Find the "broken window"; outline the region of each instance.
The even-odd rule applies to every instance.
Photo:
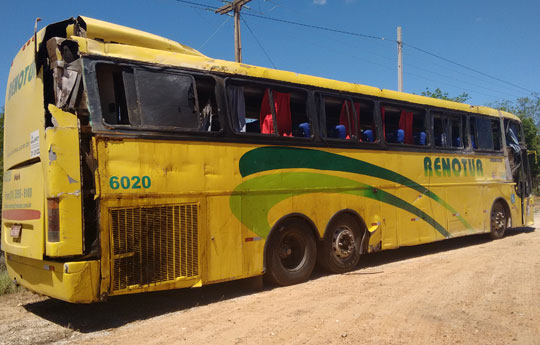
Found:
[[[383,132],[387,143],[396,143],[410,145],[419,145],[423,146],[427,145],[426,117],[424,110],[405,108],[389,105],[383,105],[381,108],[381,114],[383,125]]]
[[[455,149],[464,147],[463,140],[463,127],[462,129],[463,122],[459,116],[455,115],[450,115],[442,113],[434,112],[433,119],[433,139],[436,147],[445,148],[453,148]]]
[[[240,81],[228,81],[227,86],[227,100],[232,125],[235,132],[248,133],[287,137],[311,137],[311,123],[307,111],[307,94],[303,90],[286,87],[280,87],[273,85],[265,85],[261,83],[248,83]]]
[[[483,150],[493,150],[500,151],[502,148],[502,141],[500,123],[498,119],[491,119],[486,117],[472,116],[470,119],[470,128],[471,142],[474,149]]]
[[[180,129],[204,131],[219,131],[220,127],[215,96],[215,83],[213,79],[166,71],[157,71],[106,64],[99,64],[96,68],[102,114],[104,122],[109,125],[124,125],[131,127],[166,129]]]

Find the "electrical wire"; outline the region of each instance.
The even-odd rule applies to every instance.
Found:
[[[244,23],[255,39],[257,43],[270,62],[274,68],[275,69],[277,69],[276,65],[274,63],[267,52],[259,41],[257,37],[253,31],[250,27],[247,22],[243,17],[244,16],[240,16],[240,18]]]
[[[398,43],[396,40],[392,40],[373,35],[364,34],[315,25],[296,22],[263,15],[246,12],[244,15],[267,20],[314,29],[330,32],[376,40],[389,42]],[[439,55],[405,42],[402,42],[403,45],[422,53],[440,60],[491,79],[518,89],[532,93],[536,93],[537,92],[491,75]],[[207,10],[214,10],[218,9],[217,7],[186,0],[175,0],[175,1],[192,5]]]
[[[226,18],[219,26],[214,32],[198,49],[199,50],[200,50],[216,35],[225,24],[225,23],[229,21],[231,17],[226,17]]]
[[[535,91],[522,87],[510,82],[501,79],[475,69],[469,67],[436,54],[417,47],[407,43],[403,42],[403,44],[411,48],[441,60],[468,70],[490,78],[497,81],[501,82],[531,93],[535,93]]]

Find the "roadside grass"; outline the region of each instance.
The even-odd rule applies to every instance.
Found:
[[[17,292],[22,291],[22,287],[17,287],[9,277],[7,272],[6,267],[3,261],[3,258],[0,258],[0,296],[2,295],[9,294]]]

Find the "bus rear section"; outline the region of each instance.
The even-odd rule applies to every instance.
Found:
[[[87,302],[97,301],[99,296],[99,262],[95,224],[90,227],[83,217],[83,200],[93,201],[89,191],[82,188],[85,170],[81,168],[81,148],[88,145],[84,139],[84,109],[70,112],[64,110],[73,110],[82,104],[80,94],[74,90],[81,82],[80,64],[75,61],[76,49],[63,39],[54,38],[68,23],[60,23],[45,28],[27,40],[14,59],[10,71],[6,96],[4,150],[4,180],[2,218],[2,249],[5,253],[8,275],[17,283],[33,291],[71,302]]]

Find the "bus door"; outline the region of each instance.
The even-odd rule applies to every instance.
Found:
[[[507,121],[505,126],[506,136],[506,141],[508,154],[508,158],[513,181],[516,183],[515,189],[518,200],[516,200],[518,205],[520,205],[521,224],[525,225],[532,221],[533,213],[531,207],[531,202],[532,184],[530,170],[526,148],[523,144],[521,138],[524,138],[523,134],[518,124],[512,121]]]

